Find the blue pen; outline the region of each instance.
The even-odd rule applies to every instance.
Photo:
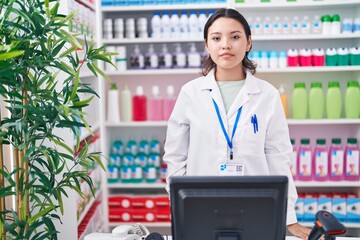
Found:
[[[258,123],[256,114],[254,114],[255,126],[256,130],[255,128],[255,131],[258,132]]]

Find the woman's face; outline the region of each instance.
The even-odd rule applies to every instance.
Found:
[[[244,58],[246,52],[250,50],[251,44],[251,39],[247,40],[244,28],[242,24],[236,20],[231,18],[221,17],[214,21],[208,30],[207,42],[205,42],[205,47],[218,68],[227,69],[231,69],[239,67],[242,67],[242,62]]]

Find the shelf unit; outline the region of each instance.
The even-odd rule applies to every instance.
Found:
[[[149,27],[153,11],[192,10],[208,10],[226,7],[237,8],[245,17],[266,16],[302,16],[307,15],[311,17],[316,15],[333,14],[337,13],[342,16],[353,17],[360,15],[360,0],[340,0],[313,2],[263,3],[256,4],[244,3],[237,3],[233,0],[229,0],[225,4],[201,4],[141,6],[98,7],[99,17],[98,25],[101,29],[101,19],[108,18],[130,18],[143,17],[147,18]],[[291,106],[291,94],[293,84],[298,81],[304,81],[309,88],[311,81],[322,81],[326,92],[328,82],[336,80],[340,81],[343,93],[345,92],[346,82],[350,80],[360,80],[360,66],[336,67],[293,67],[273,69],[257,69],[257,76],[266,80],[278,88],[280,84],[286,84],[285,89],[290,99],[289,106]],[[352,47],[360,45],[360,33],[334,35],[312,34],[266,35],[253,35],[253,50],[273,50],[278,51],[293,48],[305,48]],[[166,89],[161,87],[170,84],[175,86],[175,94],[179,91],[182,85],[190,80],[200,76],[201,69],[191,68],[184,69],[155,69],[115,71],[105,71],[111,80],[121,86],[125,84],[134,92],[137,85],[144,85],[145,93],[149,93],[152,85],[160,85],[160,94]],[[138,140],[145,136],[155,136],[162,140],[165,139],[167,121],[155,122],[147,121],[143,122],[115,123],[106,122],[105,116],[107,111],[106,100],[106,95],[109,85],[102,83],[100,95],[103,100],[101,103],[103,120],[101,126],[103,139],[102,144],[102,151],[105,155],[109,154],[111,142],[119,138],[126,140],[130,137],[134,137]],[[342,136],[344,142],[346,137],[355,137],[360,140],[360,119],[343,119],[298,120],[292,119],[290,114],[288,121],[291,136],[296,138],[299,143],[301,137],[310,137],[312,143],[318,137],[326,138],[328,143],[332,137]],[[194,37],[174,39],[136,38],[132,39],[104,39],[100,36],[99,40],[102,44],[110,46],[125,46],[127,50],[127,57],[131,53],[135,44],[144,45],[151,43],[155,45],[180,43],[185,44],[195,42],[199,51],[202,47],[203,39]],[[325,189],[348,190],[354,191],[360,194],[360,182],[344,182],[296,182],[297,188],[303,190],[321,190]],[[118,184],[105,184],[106,195],[130,190],[134,191],[155,190],[164,191],[165,184]],[[155,223],[145,223],[146,226],[160,228],[160,232],[168,232],[171,224]],[[360,224],[345,223],[347,227],[351,229],[351,235],[360,236]],[[109,228],[114,227],[122,223],[110,223]],[[314,223],[305,223],[305,225],[311,227]]]

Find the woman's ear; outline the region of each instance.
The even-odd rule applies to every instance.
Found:
[[[209,54],[208,47],[207,40],[204,40],[204,47]]]
[[[251,35],[249,35],[246,48],[246,52],[249,52],[252,46],[252,40]]]

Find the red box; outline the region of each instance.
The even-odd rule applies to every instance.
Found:
[[[133,210],[117,209],[109,209],[109,222],[133,222],[132,215]]]
[[[155,202],[153,198],[151,197],[134,197],[131,202],[131,206],[135,209],[155,209]]]
[[[108,198],[108,204],[109,208],[114,208],[118,209],[119,208],[123,209],[127,209],[131,208],[132,204],[131,205],[132,199],[132,197],[128,196],[112,196]]]
[[[132,218],[134,222],[153,222],[157,219],[155,217],[156,211],[152,210],[138,209],[134,210],[132,212],[131,218]]]
[[[170,210],[170,201],[168,196],[160,196],[155,198],[155,204],[157,209],[160,210]]]
[[[165,210],[161,210],[163,211],[159,211],[157,212],[155,218],[156,216],[156,221],[161,222],[169,222],[171,221],[171,217],[170,210],[169,211]]]

